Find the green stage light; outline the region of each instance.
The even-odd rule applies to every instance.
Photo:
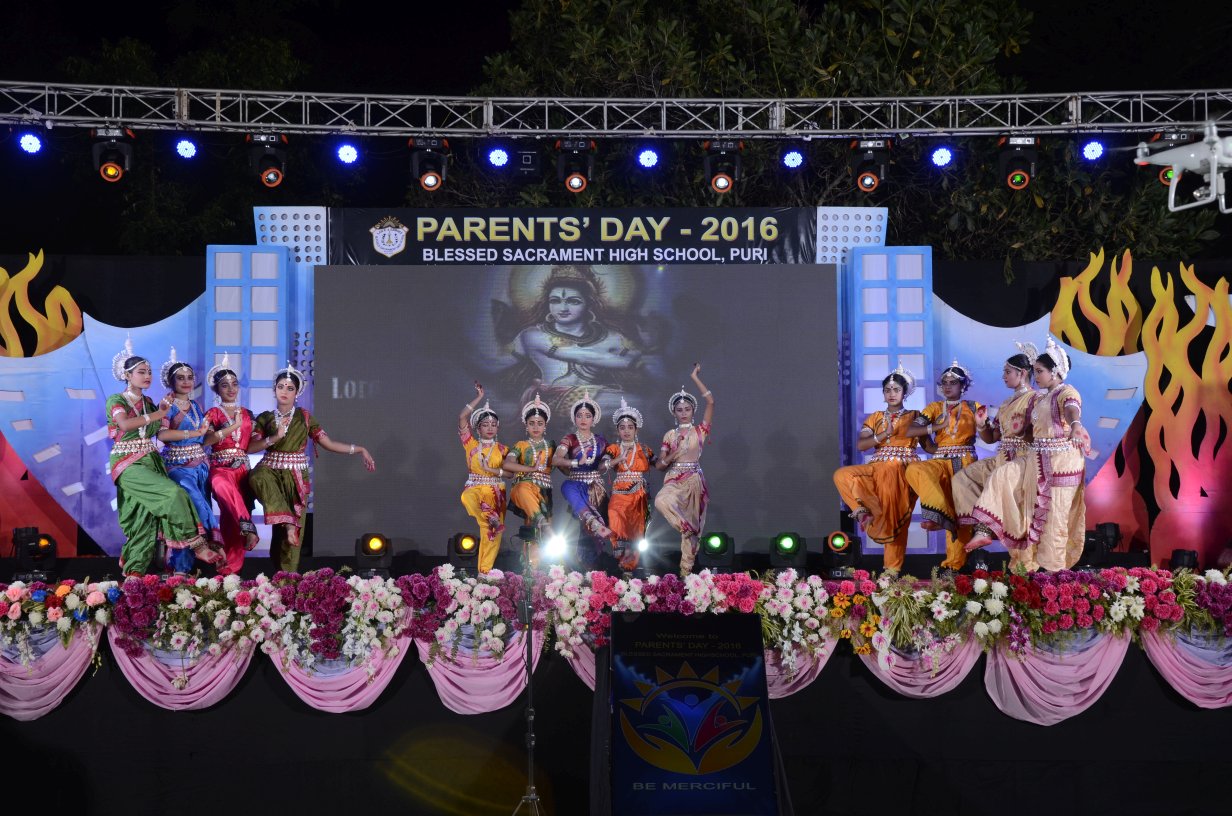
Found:
[[[770,562],[772,568],[785,568],[790,567],[802,570],[806,562],[807,555],[805,541],[797,532],[780,532],[773,537],[770,549]]]
[[[845,533],[841,531],[834,531],[827,538],[827,548],[834,553],[844,553],[850,548],[852,543],[850,537]]]
[[[709,569],[713,572],[730,572],[734,564],[734,547],[732,539],[729,535],[723,532],[712,532],[704,535],[701,539],[701,544],[698,556],[698,567],[704,569]]]

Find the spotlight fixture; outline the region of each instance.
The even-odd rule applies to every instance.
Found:
[[[95,128],[92,132],[95,141],[92,147],[92,155],[95,169],[103,180],[109,183],[119,182],[130,168],[132,157],[132,141],[134,137],[131,130],[114,127]]]
[[[732,571],[734,563],[734,548],[732,539],[728,534],[721,532],[711,532],[701,536],[697,562],[699,568],[708,568],[715,573]]]
[[[931,152],[930,157],[931,163],[936,167],[941,168],[948,167],[953,161],[954,156],[953,151],[950,147],[942,145],[937,147]]]
[[[1000,175],[1010,189],[1017,191],[1025,189],[1029,186],[1036,173],[1039,139],[1033,136],[1014,136],[1010,135],[1001,137],[998,141],[998,164]]]
[[[287,156],[286,146],[288,141],[284,134],[250,134],[245,138],[251,145],[249,153],[250,166],[258,175],[263,185],[269,188],[275,188],[281,184],[285,175]]]
[[[356,539],[355,548],[356,570],[361,576],[368,577],[381,576],[388,578],[393,556],[392,548],[388,537],[378,533],[365,533]]]
[[[862,140],[853,140],[850,145],[852,153],[850,159],[850,169],[856,180],[856,187],[860,192],[869,193],[875,191],[886,177],[886,169],[889,162],[889,151],[893,144],[891,139],[864,139]]]
[[[175,149],[178,156],[185,159],[191,159],[197,156],[198,149],[195,143],[192,139],[185,137],[181,137],[176,142]]]
[[[562,564],[566,559],[568,552],[568,541],[565,536],[559,533],[552,533],[548,538],[541,552],[541,556],[548,564]]]
[[[1187,569],[1195,573],[1198,569],[1198,554],[1196,550],[1178,549],[1173,549],[1169,559],[1169,566],[1170,570],[1175,571],[1181,569]]]
[[[635,155],[637,164],[640,169],[647,170],[652,170],[660,166],[661,158],[659,150],[652,146],[648,146],[638,149]]]
[[[703,160],[704,174],[712,190],[718,194],[730,193],[741,176],[741,154],[744,148],[743,142],[732,139],[714,139],[703,142],[703,148],[705,155]]]
[[[336,153],[338,158],[343,164],[350,165],[355,163],[359,157],[359,151],[357,147],[350,143],[343,143],[337,149]]]
[[[563,183],[568,191],[576,194],[585,191],[594,172],[596,144],[592,139],[574,138],[556,140],[555,147],[557,154],[557,179]]]
[[[38,153],[42,148],[42,141],[38,136],[32,133],[27,132],[20,135],[18,141],[19,147],[25,152],[32,155]]]
[[[807,556],[805,542],[799,534],[794,532],[782,532],[777,534],[771,539],[770,550],[770,564],[772,568],[795,568],[800,572],[804,571]]]
[[[436,137],[423,137],[408,139],[408,146],[411,150],[411,176],[417,179],[422,189],[428,192],[434,192],[442,187],[446,179],[450,150],[448,140]],[[505,162],[509,156],[505,153]]]
[[[849,577],[855,560],[857,540],[845,531],[839,530],[830,533],[826,539],[826,548],[823,554],[823,562],[829,576],[833,578]]]
[[[781,167],[789,171],[796,171],[802,169],[806,162],[806,154],[804,145],[796,143],[786,143],[780,149],[779,157]]]
[[[448,564],[460,569],[473,568],[477,571],[479,544],[478,539],[474,534],[464,533],[457,533],[449,539],[448,558]]]
[[[492,146],[485,153],[485,159],[490,167],[498,169],[502,169],[508,166],[510,159],[510,152],[508,148],[501,146]]]
[[[39,581],[47,582],[55,571],[58,559],[58,548],[54,538],[46,534],[40,534],[37,527],[14,528],[12,536],[14,548],[17,559],[17,572],[16,579],[28,583]]]
[[[1104,144],[1098,139],[1090,139],[1081,147],[1081,154],[1084,159],[1088,161],[1095,161],[1101,158],[1105,152]]]

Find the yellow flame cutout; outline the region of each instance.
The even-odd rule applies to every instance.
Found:
[[[43,268],[44,256],[41,250],[36,254],[30,254],[26,266],[12,278],[4,268],[0,266],[0,356],[15,357],[36,356],[50,352],[65,345],[81,333],[83,326],[82,313],[72,296],[64,287],[56,285],[46,297],[41,313],[30,301],[29,286]],[[11,318],[11,308],[15,303],[19,316],[34,329],[36,340],[35,347],[28,356],[23,348],[17,324]]]
[[[1136,353],[1139,349],[1139,341],[1143,320],[1142,309],[1128,284],[1132,273],[1132,256],[1129,250],[1124,251],[1120,271],[1114,258],[1108,276],[1109,288],[1106,311],[1095,304],[1091,289],[1104,267],[1105,255],[1102,248],[1096,253],[1092,253],[1087,267],[1078,276],[1062,278],[1056,304],[1052,312],[1050,329],[1055,336],[1078,350],[1103,356]],[[1093,351],[1089,350],[1080,330],[1074,310],[1075,301],[1083,317],[1099,329],[1099,346]]]

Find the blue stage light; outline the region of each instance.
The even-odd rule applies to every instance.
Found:
[[[338,148],[337,153],[339,160],[346,164],[352,164],[358,159],[359,155],[357,148],[350,144],[343,144]]]
[[[41,150],[42,146],[41,138],[31,133],[26,133],[21,135],[19,141],[19,145],[22,150],[30,154],[36,154]]]
[[[638,163],[642,168],[651,169],[658,166],[660,159],[658,152],[652,148],[645,148],[638,152],[637,159]]]
[[[938,167],[946,167],[953,161],[953,153],[948,147],[942,146],[935,148],[931,155],[931,160],[934,165]]]
[[[191,139],[183,138],[176,142],[176,151],[179,156],[186,159],[190,159],[195,157],[197,153],[197,148],[195,144]]]
[[[789,169],[797,169],[803,166],[804,162],[804,156],[803,151],[798,148],[791,148],[784,151],[781,155],[781,161],[784,166]]]
[[[501,168],[505,167],[509,161],[509,153],[505,148],[497,147],[489,150],[487,154],[487,159],[490,165],[494,167]]]
[[[1090,161],[1098,160],[1104,154],[1104,146],[1099,140],[1091,140],[1082,146],[1082,154],[1084,158]]]

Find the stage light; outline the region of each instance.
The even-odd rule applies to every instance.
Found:
[[[510,155],[508,150],[502,147],[495,147],[488,150],[486,157],[488,162],[492,167],[499,168],[503,168],[507,166],[510,159]]]
[[[568,550],[568,542],[565,536],[559,533],[554,533],[548,537],[548,539],[542,551],[542,557],[549,563],[561,563],[565,560]]]
[[[713,191],[718,194],[725,194],[731,191],[740,178],[742,169],[741,154],[744,148],[742,141],[731,139],[716,139],[703,142],[704,157],[703,162],[705,178]]]
[[[733,569],[735,555],[733,541],[728,534],[721,532],[712,532],[701,536],[697,562],[699,568],[707,568],[714,572],[729,572]]]
[[[457,533],[449,539],[448,556],[448,563],[456,568],[463,569],[470,567],[477,569],[479,546],[478,538],[474,534],[464,533]]]
[[[42,147],[42,141],[38,136],[32,133],[23,133],[19,138],[18,143],[21,149],[25,152],[32,155],[38,153]]]
[[[1197,550],[1173,549],[1169,561],[1169,570],[1175,571],[1181,569],[1187,569],[1195,573],[1198,569],[1198,555]]]
[[[939,146],[933,150],[930,157],[933,165],[939,168],[943,168],[949,166],[953,160],[953,152],[949,147],[943,146]]]
[[[1083,158],[1089,161],[1093,161],[1097,160],[1103,156],[1105,151],[1104,145],[1099,140],[1093,139],[1086,142],[1083,146],[1081,150]]]
[[[15,578],[26,583],[37,581],[48,581],[54,573],[58,559],[58,550],[56,541],[50,535],[40,534],[37,527],[25,527],[13,529],[13,541],[17,564],[17,574]]]
[[[888,139],[866,139],[864,140],[853,140],[850,145],[852,152],[849,161],[851,172],[855,176],[857,189],[867,194],[875,191],[886,177],[892,140]]]
[[[380,533],[365,533],[356,539],[355,548],[356,570],[363,577],[383,576],[388,578],[393,556],[392,547],[388,538]]]
[[[638,166],[647,170],[657,168],[660,162],[660,156],[657,150],[651,147],[647,147],[640,150],[636,155]]]
[[[337,152],[338,159],[345,164],[351,165],[359,159],[359,151],[355,146],[349,143],[344,143],[338,147]]]
[[[177,141],[175,148],[178,155],[185,159],[191,159],[195,157],[198,151],[196,144],[190,139],[186,138],[182,138]]]
[[[648,551],[650,547],[650,544],[647,538],[643,538],[638,541],[636,546],[639,553],[644,553]]]
[[[775,535],[771,540],[770,553],[770,564],[772,568],[783,568],[792,567],[802,572],[806,563],[807,553],[804,539],[797,533],[791,532],[782,532]]]
[[[1018,191],[1028,188],[1036,173],[1037,149],[1039,142],[1038,137],[1028,136],[1003,136],[998,141],[998,163],[1000,175],[1010,189]]]
[[[131,130],[109,127],[96,129],[91,133],[95,139],[92,149],[92,153],[95,169],[103,180],[112,183],[119,182],[131,167],[133,134]]]
[[[805,164],[806,154],[803,146],[789,143],[781,148],[780,153],[780,162],[783,167],[789,170],[797,170],[802,168]]]
[[[407,140],[411,151],[410,169],[412,177],[417,180],[424,191],[433,192],[441,188],[446,181],[450,150],[448,140],[436,137],[421,137]]]
[[[285,175],[287,155],[286,148],[287,136],[279,134],[250,134],[246,138],[250,145],[249,156],[250,166],[257,174],[263,185],[269,188],[275,188],[281,184]]]
[[[558,180],[564,183],[566,189],[574,194],[583,192],[587,187],[590,179],[594,173],[596,144],[593,140],[568,138],[557,140],[554,146],[557,151],[557,170]]]
[[[852,539],[844,532],[840,531],[836,531],[829,534],[826,541],[827,547],[831,552],[840,554],[848,551],[852,544]]]
[[[822,556],[823,565],[827,575],[833,578],[839,578],[848,577],[851,573],[855,560],[857,548],[857,541],[848,533],[842,530],[830,532],[826,539],[826,549]]]

